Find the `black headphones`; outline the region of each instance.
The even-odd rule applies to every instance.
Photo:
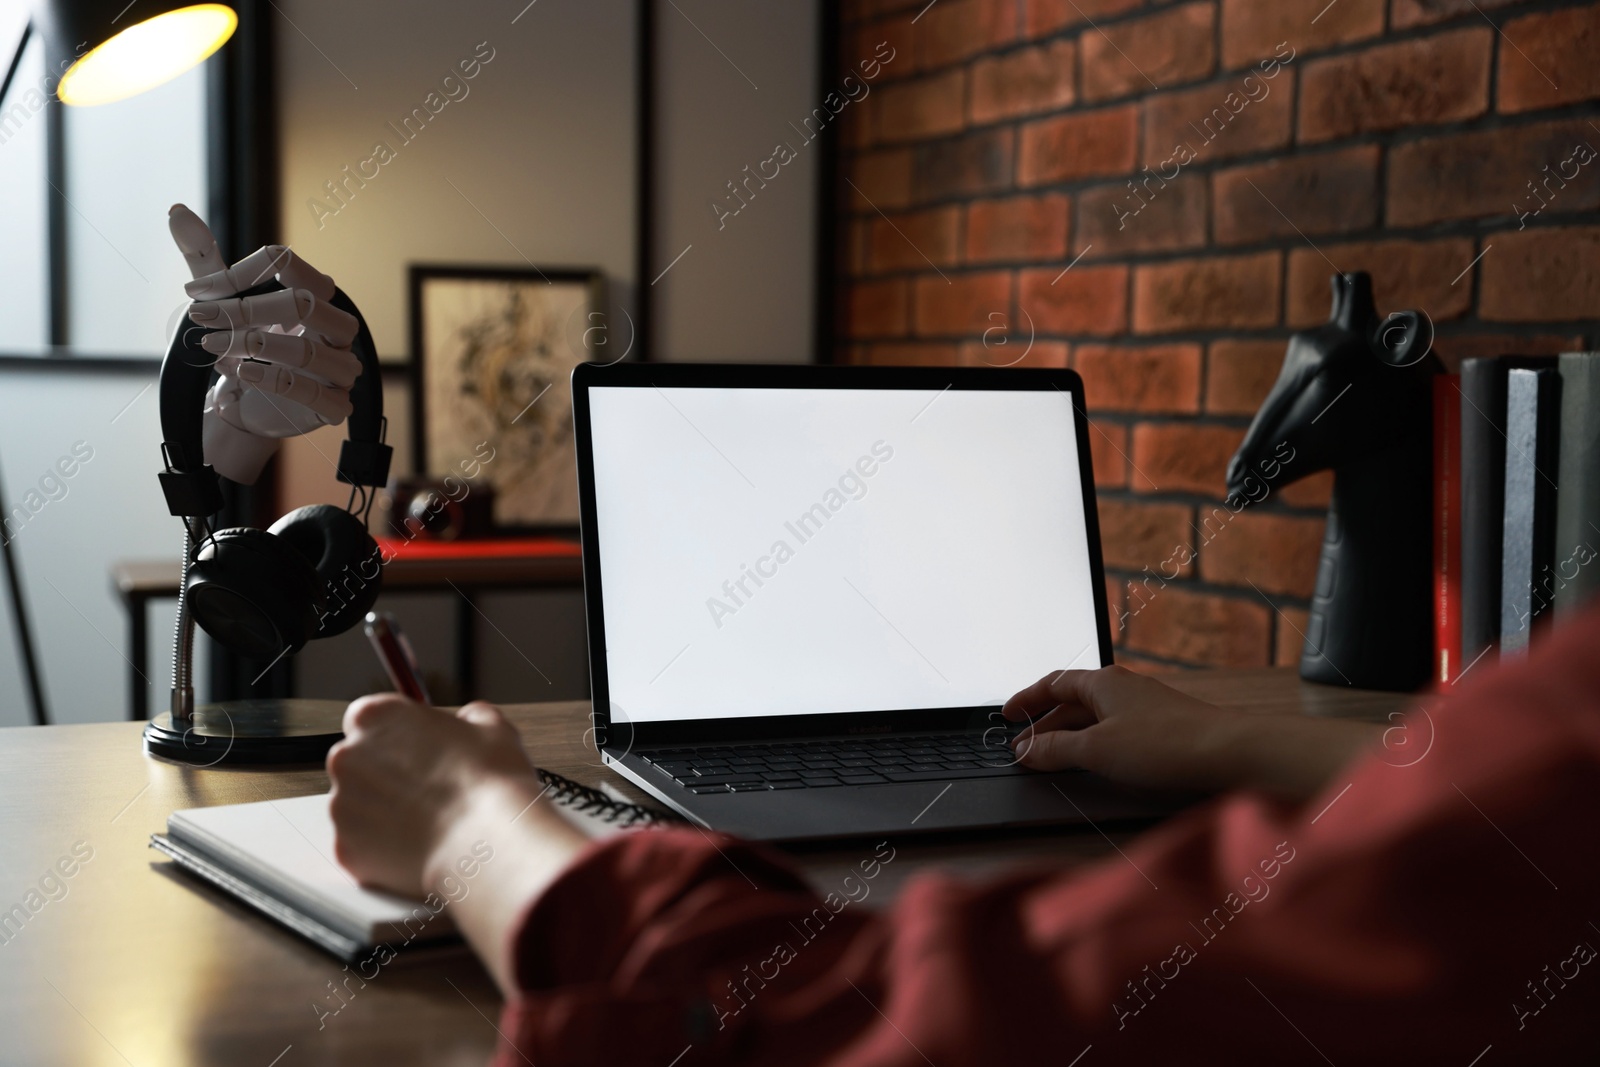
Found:
[[[303,507],[286,514],[264,531],[243,526],[211,532],[208,519],[224,505],[218,473],[204,462],[202,432],[204,399],[213,379],[214,356],[200,346],[200,339],[212,330],[181,322],[160,368],[159,395],[164,470],[159,476],[171,514],[183,519],[189,536],[181,595],[191,618],[222,645],[260,662],[298,651],[309,639],[333,636],[353,627],[373,606],[381,587],[381,558],[364,520],[379,489],[387,480],[392,448],[386,444],[380,369],[370,332],[358,309],[344,292],[336,289],[331,304],[356,318],[359,328],[351,347],[363,368],[349,391],[353,409],[337,467],[337,479],[353,487],[346,509],[324,504]],[[273,280],[235,295],[246,298],[285,288]]]

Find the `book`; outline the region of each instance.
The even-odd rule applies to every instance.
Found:
[[[1509,369],[1507,384],[1506,449],[1504,481],[1500,657],[1525,654],[1534,625],[1552,607],[1560,413],[1561,378],[1556,368],[1528,369]]]
[[[1561,419],[1555,550],[1556,582],[1554,597],[1557,619],[1600,592],[1600,452],[1600,352],[1565,353],[1558,357],[1558,369],[1561,376]]]
[[[346,962],[354,962],[381,946],[440,944],[459,940],[444,897],[433,894],[421,902],[359,885],[334,859],[334,831],[325,794],[295,798],[182,810],[169,816],[166,834],[153,834],[150,845],[171,858],[180,868],[241,901]],[[682,821],[676,815],[632,803],[541,769],[546,795],[564,816],[591,838]],[[485,854],[462,858],[459,883],[470,893],[470,881],[485,863],[493,863],[491,846]]]
[[[1507,374],[1512,367],[1554,366],[1554,357],[1501,356],[1469,359],[1462,362],[1460,376],[1460,428],[1462,563],[1461,600],[1463,672],[1498,643],[1501,623],[1502,547],[1504,516],[1505,432]]]
[[[1434,521],[1433,570],[1434,578],[1436,679],[1441,690],[1447,690],[1465,666],[1461,660],[1461,534],[1460,525],[1461,495],[1459,374],[1440,374],[1433,379],[1434,485],[1433,505]]]

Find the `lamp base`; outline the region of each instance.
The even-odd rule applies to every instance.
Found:
[[[342,723],[346,702],[304,699],[250,699],[199,706],[188,723],[175,727],[171,712],[164,712],[151,719],[143,732],[146,754],[197,766],[299,763],[321,763],[329,749],[343,737]]]

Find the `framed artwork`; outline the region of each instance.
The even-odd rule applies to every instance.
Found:
[[[470,471],[495,488],[493,525],[506,533],[575,533],[579,519],[570,374],[576,364],[590,358],[586,342],[591,315],[604,314],[604,277],[599,270],[411,265],[409,275],[414,461],[417,474],[438,478]]]

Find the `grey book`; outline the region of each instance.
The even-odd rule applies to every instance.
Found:
[[[1563,353],[1557,362],[1561,380],[1561,418],[1556,526],[1554,603],[1558,615],[1566,613],[1593,597],[1600,588],[1600,499],[1600,352]]]
[[[1525,653],[1534,624],[1551,606],[1555,541],[1561,380],[1558,370],[1552,369],[1510,369],[1507,382],[1505,470],[1503,516],[1500,655],[1504,658]]]
[[[1461,566],[1462,663],[1470,666],[1499,642],[1501,624],[1502,548],[1506,446],[1506,384],[1508,371],[1514,367],[1555,367],[1555,357],[1502,356],[1467,359],[1461,365]]]

